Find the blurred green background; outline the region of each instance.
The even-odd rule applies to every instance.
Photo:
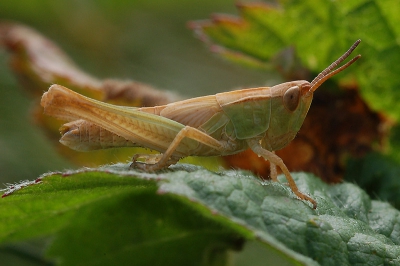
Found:
[[[77,0],[73,1],[35,0],[24,0],[18,1],[2,0],[0,4],[0,19],[23,23],[35,29],[60,46],[81,68],[94,76],[102,79],[107,78],[132,79],[152,85],[158,88],[173,91],[188,97],[200,96],[238,88],[278,83],[268,73],[245,69],[222,60],[210,52],[202,42],[194,37],[193,32],[187,28],[187,21],[206,19],[213,13],[238,14],[233,1],[225,0],[205,0],[201,1],[179,0],[161,1],[157,0],[135,1],[118,0],[112,1]],[[54,147],[48,143],[44,134],[32,121],[30,114],[33,105],[37,105],[19,85],[8,67],[8,54],[4,49],[0,49],[0,182],[5,183],[34,178],[47,171],[60,170],[73,166],[55,152]]]

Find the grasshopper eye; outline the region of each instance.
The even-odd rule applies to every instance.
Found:
[[[284,94],[283,99],[283,103],[285,107],[286,108],[290,111],[294,111],[297,107],[299,103],[300,93],[300,88],[297,86],[296,86],[289,88]]]

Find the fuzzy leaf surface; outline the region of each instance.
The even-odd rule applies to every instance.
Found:
[[[346,183],[330,186],[311,175],[303,173],[293,174],[300,190],[311,195],[319,204],[315,211],[308,204],[297,199],[287,186],[281,183],[263,182],[247,172],[227,171],[216,173],[197,167],[186,165],[177,165],[164,172],[154,174],[142,173],[130,170],[127,165],[119,164],[96,169],[83,169],[44,176],[41,182],[18,191],[1,200],[0,229],[0,238],[3,243],[43,236],[53,236],[54,240],[48,251],[49,256],[56,259],[63,265],[106,265],[112,262],[121,265],[134,262],[141,265],[160,264],[165,261],[181,264],[192,262],[197,265],[206,265],[212,263],[219,265],[227,265],[227,250],[238,250],[246,240],[259,242],[269,252],[290,265],[353,265],[359,263],[374,265],[399,263],[400,251],[400,229],[399,212],[387,203],[371,200],[367,194],[353,184]],[[281,175],[281,182],[286,182]]]

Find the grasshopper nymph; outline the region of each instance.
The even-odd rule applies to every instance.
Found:
[[[134,156],[132,166],[147,171],[153,171],[167,167],[177,162],[180,158],[188,156],[210,156],[236,154],[249,148],[271,163],[271,179],[277,181],[276,165],[280,168],[285,175],[291,189],[300,199],[309,201],[316,208],[316,201],[299,191],[285,164],[273,151],[283,148],[294,138],[302,125],[311,104],[314,91],[328,79],[345,69],[358,59],[359,55],[340,67],[337,66],[344,61],[359,44],[359,40],[353,44],[349,50],[318,75],[311,83],[304,80],[288,82],[271,87],[264,87],[239,90],[185,100],[161,106],[136,108],[117,106],[90,99],[59,85],[52,85],[42,98],[41,103],[45,113],[71,122],[66,124],[60,128],[62,136],[60,142],[73,149],[83,151],[113,147],[134,146],[146,147],[160,152],[160,154],[147,155],[141,154]],[[138,158],[145,159],[146,164],[137,162]]]

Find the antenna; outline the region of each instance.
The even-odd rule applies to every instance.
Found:
[[[331,77],[339,73],[348,67],[361,57],[361,55],[358,55],[348,62],[342,66],[336,69],[335,68],[348,57],[359,44],[362,41],[359,39],[351,46],[349,50],[340,57],[324,70],[311,82],[311,87],[309,91],[309,92],[313,92],[323,83]]]

